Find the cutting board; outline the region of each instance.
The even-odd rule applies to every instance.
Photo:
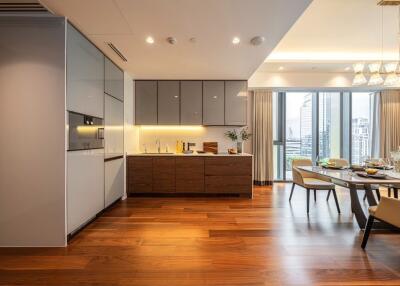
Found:
[[[218,142],[203,142],[203,151],[206,152],[210,152],[216,154],[218,154]]]

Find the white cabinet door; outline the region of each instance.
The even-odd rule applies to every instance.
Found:
[[[124,106],[122,102],[108,95],[105,95],[105,115],[104,119],[105,125],[104,135],[105,143],[105,158],[112,157],[118,155],[123,155],[124,151],[124,113]]]
[[[103,118],[104,96],[104,55],[78,31],[68,23],[67,36],[67,110],[102,118]]]
[[[73,151],[67,153],[67,202],[68,234],[76,230],[85,223],[96,216],[104,207],[104,149],[95,149],[97,150]]]
[[[124,158],[114,160],[106,161],[105,164],[105,191],[104,195],[105,199],[105,207],[107,207],[117,200],[123,196],[124,190],[124,163],[123,165]]]
[[[105,58],[105,86],[104,84],[105,93],[114,97],[122,101],[124,100],[124,78],[123,71],[118,68],[113,62],[107,58]]]

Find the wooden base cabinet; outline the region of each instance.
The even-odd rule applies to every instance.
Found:
[[[149,193],[160,194],[164,193],[217,194],[237,194],[252,197],[252,156],[217,156],[213,157],[201,156],[128,156],[127,161],[127,172],[128,194],[140,194]]]

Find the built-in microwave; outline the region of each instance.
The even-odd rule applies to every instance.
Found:
[[[84,150],[95,149],[99,149],[104,148],[104,124],[103,119],[91,116],[69,111],[68,114],[68,151]]]

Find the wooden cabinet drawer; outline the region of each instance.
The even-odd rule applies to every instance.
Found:
[[[128,193],[143,193],[152,192],[153,186],[153,159],[144,157],[128,157],[127,166],[127,173]]]
[[[217,157],[205,158],[205,175],[226,176],[252,176],[252,157],[243,157],[235,156],[229,157],[223,156],[225,157]]]
[[[205,176],[205,191],[208,193],[227,193],[227,194],[231,193],[246,194],[244,193],[251,194],[252,192],[252,176]]]
[[[199,193],[204,192],[204,158],[198,157],[191,157],[189,158],[176,158],[176,192],[183,193]]]
[[[159,193],[170,192],[175,192],[175,157],[153,157],[153,192]]]

